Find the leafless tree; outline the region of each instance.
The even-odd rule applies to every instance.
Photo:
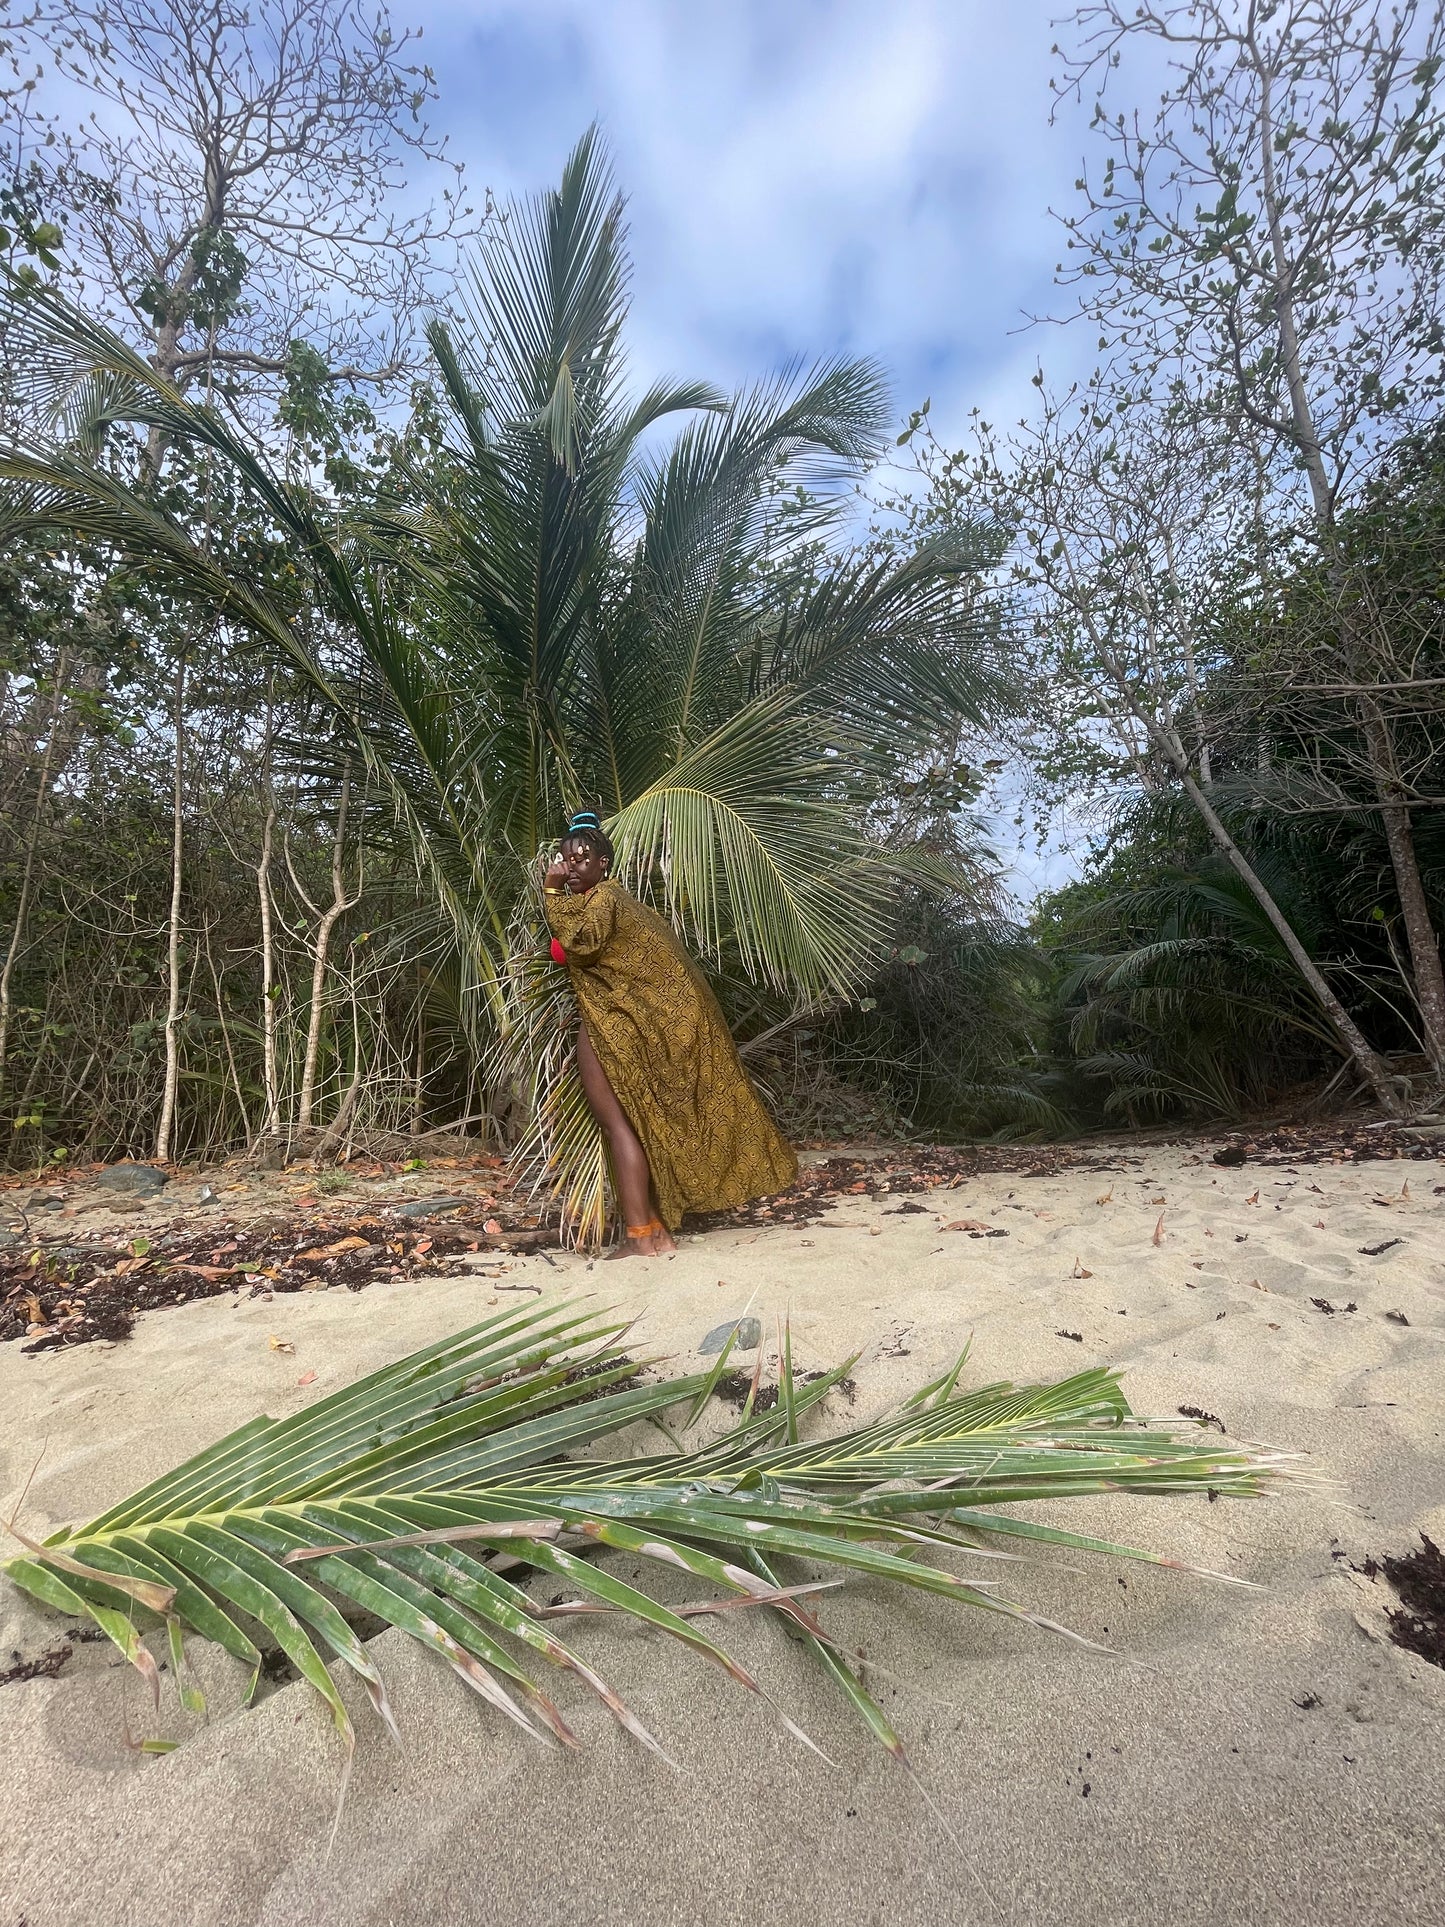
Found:
[[[1203,480],[1211,470],[1186,422],[1117,406],[1107,378],[1059,398],[1043,392],[1036,418],[1002,437],[983,426],[974,459],[953,471],[960,501],[984,507],[1018,533],[1012,569],[1014,592],[1045,666],[1051,713],[1067,738],[1101,730],[1138,786],[1159,787],[1157,772],[1184,791],[1216,847],[1258,903],[1345,1053],[1386,1110],[1398,1112],[1401,1101],[1390,1074],[1303,943],[1264,878],[1229,830],[1215,788],[1210,727],[1204,696],[1211,666],[1201,619],[1217,591],[1216,563],[1251,517],[1227,487]]]
[[[1328,559],[1345,496],[1393,441],[1438,408],[1445,374],[1445,117],[1439,84],[1445,57],[1445,9],[1438,0],[1241,0],[1134,6],[1106,0],[1080,7],[1062,84],[1073,93],[1096,90],[1095,127],[1107,150],[1102,174],[1080,179],[1083,210],[1064,219],[1071,258],[1060,277],[1078,288],[1082,310],[1119,346],[1125,377],[1163,406],[1177,401],[1159,390],[1161,369],[1184,364],[1199,372],[1199,412],[1224,429],[1240,478],[1262,478],[1261,511],[1277,530],[1303,511]],[[1409,787],[1389,709],[1375,693],[1394,673],[1394,650],[1366,622],[1341,630],[1338,680],[1353,685],[1353,719],[1391,857],[1423,1036],[1437,1079],[1445,1080],[1445,971],[1415,848]],[[1110,111],[1121,68],[1134,76],[1151,60],[1164,65],[1165,85],[1152,114]]]
[[[155,367],[181,389],[203,379],[234,395],[294,373],[302,346],[318,357],[327,380],[376,383],[404,367],[411,325],[434,276],[447,270],[450,247],[478,226],[461,173],[424,117],[435,95],[433,73],[415,59],[417,32],[394,32],[384,6],[371,13],[354,0],[199,0],[78,0],[37,14],[14,30],[15,42],[50,60],[51,78],[90,97],[91,113],[40,155],[65,216],[65,258],[88,304],[144,344]],[[439,198],[418,198],[417,163],[423,174],[444,173]]]

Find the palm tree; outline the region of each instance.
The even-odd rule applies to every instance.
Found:
[[[259,1417],[81,1527],[36,1543],[9,1522],[27,1550],[4,1566],[14,1583],[72,1618],[95,1620],[160,1694],[156,1663],[135,1621],[164,1626],[184,1706],[205,1710],[185,1663],[183,1630],[214,1640],[251,1667],[254,1693],[266,1644],[323,1694],[349,1753],[353,1724],[326,1666],[339,1661],[361,1677],[379,1719],[395,1734],[382,1676],[345,1614],[369,1613],[417,1638],[487,1701],[534,1736],[577,1744],[563,1714],[532,1676],[540,1659],[578,1675],[634,1738],[661,1752],[639,1719],[553,1626],[574,1613],[609,1612],[675,1639],[755,1693],[762,1689],[695,1621],[740,1607],[778,1614],[879,1740],[901,1760],[902,1741],[850,1662],[849,1649],[818,1620],[813,1594],[859,1575],[1064,1632],[1003,1595],[989,1576],[960,1577],[937,1559],[960,1552],[989,1561],[1018,1538],[1173,1566],[1169,1559],[1014,1516],[1000,1507],[1095,1493],[1255,1495],[1277,1477],[1278,1455],[1240,1450],[1202,1427],[1147,1429],[1133,1418],[1113,1372],[1091,1369],[1058,1384],[957,1391],[964,1357],[891,1417],[837,1438],[803,1440],[799,1425],[856,1361],[800,1384],[785,1333],[772,1409],[758,1396],[761,1352],[739,1424],[698,1449],[611,1460],[566,1455],[684,1405],[686,1430],[717,1389],[731,1345],[707,1374],[652,1381],[622,1349],[625,1324],[565,1306],[503,1313],[382,1370],[281,1422]],[[683,1571],[707,1591],[701,1602],[671,1606],[583,1555],[620,1549],[647,1570]],[[544,1573],[572,1596],[544,1607],[519,1581]]]
[[[579,1126],[595,1229],[601,1161],[573,1092],[542,1076],[525,1013],[546,991],[523,964],[536,947],[535,859],[568,809],[601,804],[626,875],[709,957],[729,949],[750,977],[804,1004],[849,993],[883,942],[900,859],[867,833],[866,808],[944,732],[998,715],[1006,693],[980,613],[975,559],[948,537],[900,559],[834,544],[850,485],[877,455],[886,425],[885,389],[873,364],[840,359],[785,373],[727,399],[701,383],[660,383],[630,401],[622,345],[628,273],[620,202],[594,132],[570,158],[558,189],[508,212],[451,308],[427,330],[436,384],[436,434],[406,436],[378,499],[346,514],[319,498],[313,478],[288,479],[216,411],[184,398],[112,335],[46,293],[13,288],[6,299],[31,396],[56,427],[0,458],[9,485],[0,526],[107,543],[299,676],[335,719],[334,740],[392,807],[444,913],[476,1047],[510,1041],[510,1070]],[[292,553],[318,621],[293,620],[295,594],[247,576],[155,497],[116,454],[116,426],[155,429],[253,494]]]
[[[1156,1122],[1177,1112],[1208,1118],[1236,1119],[1267,1104],[1273,1093],[1331,1048],[1332,1036],[1299,992],[1287,953],[1236,874],[1217,864],[1205,864],[1202,875],[1175,875],[1098,907],[1094,924],[1108,923],[1112,947],[1069,955],[1057,996],[1068,1013],[1072,1069],[1103,1090],[1102,1113],[1109,1121]]]

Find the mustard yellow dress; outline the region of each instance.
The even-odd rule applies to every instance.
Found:
[[[583,895],[546,895],[547,922],[561,947],[587,1032],[616,1097],[646,1151],[662,1220],[674,1230],[686,1211],[712,1211],[780,1191],[797,1177],[797,1156],[779,1133],[746,1074],[714,993],[665,920],[608,878]]]

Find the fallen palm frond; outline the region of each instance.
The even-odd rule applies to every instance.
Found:
[[[957,1575],[939,1557],[997,1558],[995,1534],[1147,1559],[1155,1556],[1002,1514],[998,1506],[1105,1492],[1257,1494],[1278,1473],[1279,1456],[1238,1448],[1197,1429],[1151,1429],[1134,1420],[1113,1372],[1095,1368],[1053,1385],[957,1390],[962,1360],[891,1417],[834,1438],[803,1439],[802,1423],[855,1361],[806,1383],[795,1379],[785,1336],[778,1401],[697,1450],[606,1461],[570,1453],[684,1403],[694,1417],[719,1381],[727,1350],[708,1373],[651,1381],[622,1349],[627,1327],[602,1314],[566,1307],[510,1310],[415,1354],[280,1422],[261,1416],[81,1527],[25,1544],[5,1568],[17,1584],[63,1613],[95,1619],[159,1694],[157,1664],[140,1637],[147,1613],[163,1623],[184,1704],[202,1704],[184,1668],[182,1629],[216,1641],[260,1675],[263,1643],[279,1649],[324,1698],[349,1749],[353,1725],[326,1666],[337,1659],[359,1674],[381,1720],[394,1731],[382,1679],[345,1613],[363,1611],[407,1632],[446,1661],[469,1686],[533,1736],[576,1744],[562,1713],[532,1677],[541,1659],[577,1673],[635,1739],[662,1750],[614,1691],[546,1622],[566,1615],[538,1605],[516,1579],[541,1572],[571,1591],[573,1609],[613,1611],[678,1640],[756,1693],[758,1683],[694,1623],[701,1614],[737,1605],[762,1607],[788,1621],[878,1739],[901,1756],[897,1734],[813,1609],[817,1584],[858,1575],[940,1594],[960,1603],[1065,1632],[999,1592],[994,1579]],[[585,1555],[608,1549],[687,1574],[718,1597],[675,1609]]]

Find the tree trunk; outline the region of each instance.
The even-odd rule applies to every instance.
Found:
[[[1414,995],[1421,1022],[1422,1039],[1437,1087],[1445,1083],[1445,973],[1417,858],[1409,809],[1401,799],[1388,725],[1377,716],[1366,722],[1366,733],[1370,743],[1383,825],[1392,865],[1409,951]]]
[[[1340,592],[1341,622],[1349,633],[1353,628],[1333,540],[1335,507],[1317,427],[1303,376],[1295,308],[1295,289],[1288,257],[1275,167],[1271,72],[1251,33],[1249,44],[1261,85],[1258,129],[1263,195],[1274,257],[1274,307],[1281,362],[1289,394],[1292,437],[1309,482],[1316,524]],[[1437,1084],[1445,1078],[1445,974],[1415,851],[1412,820],[1401,798],[1389,728],[1380,717],[1366,715],[1364,733],[1410,952],[1414,989],[1426,1049]],[[1370,659],[1366,650],[1361,679]]]
[[[424,1111],[426,1023],[425,990],[424,985],[419,994],[417,1014],[417,1029],[411,1102],[410,1133],[413,1138],[421,1136]]]
[[[277,1137],[281,1131],[276,1039],[274,922],[270,878],[276,810],[272,799],[265,815],[260,857],[256,870],[260,916],[263,981],[261,1007],[263,1050],[264,1132]]]
[[[1391,1116],[1400,1115],[1402,1107],[1385,1065],[1370,1046],[1313,961],[1269,891],[1228,832],[1186,767],[1179,769],[1180,777],[1218,846],[1255,897],[1284,944],[1286,950],[1382,1108]]]
[[[360,899],[346,897],[342,867],[349,789],[349,770],[344,774],[332,849],[333,899],[320,919],[316,935],[308,1030],[297,1119],[297,1130],[308,1130],[312,1123],[324,1004],[325,982],[330,939],[337,920]]]
[[[55,685],[44,753],[27,843],[13,926],[3,966],[0,970],[0,1089],[3,1089],[9,1039],[13,974],[23,947],[24,933],[32,889],[42,819],[52,777],[62,703],[64,698],[67,655],[63,649],[57,656]]]
[[[165,1029],[165,1081],[154,1155],[158,1163],[168,1162],[171,1156],[179,1078],[179,1030],[181,999],[180,946],[180,917],[182,897],[183,865],[184,702],[187,667],[183,656],[177,664],[174,694],[174,739],[172,885],[168,935],[168,1002]]]
[[[1273,303],[1281,360],[1289,396],[1293,438],[1309,484],[1316,519],[1322,530],[1331,526],[1335,501],[1325,469],[1323,451],[1303,375],[1295,310],[1295,291],[1275,169],[1272,100],[1272,73],[1251,34],[1249,42],[1261,86],[1258,132],[1262,177],[1262,196],[1269,228],[1274,266]]]
[[[218,1023],[226,1056],[232,1086],[248,1150],[253,1146],[254,1137],[224,1007],[224,993],[220,974],[216,966],[210,940],[210,928],[208,923],[204,935],[206,957],[212,979]]]
[[[1163,727],[1132,700],[1126,680],[1115,671],[1115,678],[1129,706],[1158,748],[1168,757],[1213,840],[1260,905],[1298,971],[1319,1004],[1348,1056],[1352,1059],[1384,1111],[1391,1116],[1401,1115],[1402,1105],[1383,1060],[1375,1053],[1301,942],[1263,880],[1240,849],[1191,772],[1188,761]]]
[[[353,1066],[351,1077],[334,1119],[324,1132],[312,1155],[312,1164],[318,1166],[339,1149],[351,1128],[357,1109],[364,1077],[365,1063],[362,1046],[354,980],[352,991]]]

